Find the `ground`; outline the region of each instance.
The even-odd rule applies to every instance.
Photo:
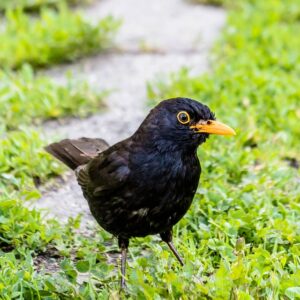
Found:
[[[0,133],[3,138],[0,142],[0,298],[7,299],[21,298],[31,299],[118,299],[119,279],[115,258],[120,255],[117,242],[94,222],[71,172],[67,172],[63,165],[44,151],[43,146],[65,137],[94,136],[105,138],[111,144],[132,134],[152,106],[161,100],[178,96],[186,96],[207,104],[219,120],[231,126],[238,134],[233,138],[213,136],[197,150],[202,169],[201,178],[191,208],[173,229],[174,244],[184,259],[185,266],[181,267],[158,235],[131,239],[127,272],[128,299],[298,299],[300,295],[300,232],[299,105],[300,43],[299,0],[218,0],[226,9],[226,25],[224,10],[190,4],[212,2],[216,0],[167,0],[161,1],[97,0],[91,5],[36,11],[32,14],[19,11],[2,16],[7,22],[1,28],[0,69]],[[99,17],[108,13],[123,18],[123,25],[119,30],[115,44],[105,51],[117,30],[119,22],[111,17],[98,24]],[[33,1],[44,6],[56,0],[15,0],[31,6]],[[73,11],[80,9],[93,24],[89,24]],[[67,218],[84,213],[82,228],[78,218]],[[65,72],[72,72],[75,80],[66,80]],[[27,203],[44,210],[28,209]],[[51,215],[56,218],[45,218],[45,212]],[[48,142],[39,132],[48,135]],[[184,65],[193,70],[184,69],[178,70]],[[102,93],[105,87],[110,93]]]

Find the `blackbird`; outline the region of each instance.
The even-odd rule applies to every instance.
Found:
[[[227,135],[234,135],[235,131],[226,125],[216,121],[214,115],[207,106],[197,101],[186,98],[175,98],[162,101],[154,108],[150,112],[135,133],[130,137],[110,147],[107,142],[101,139],[81,138],[76,140],[66,139],[60,142],[51,144],[44,149],[75,171],[78,182],[89,205],[92,214],[101,227],[118,238],[118,243],[121,250],[121,288],[125,287],[125,272],[127,252],[130,238],[135,237],[142,237],[154,234],[160,234],[161,238],[169,247],[182,266],[183,261],[172,243],[172,227],[184,216],[191,204],[198,185],[201,171],[200,163],[196,153],[198,146],[206,141],[210,134]]]

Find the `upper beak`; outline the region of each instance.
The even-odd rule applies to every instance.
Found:
[[[206,133],[211,134],[224,135],[229,136],[236,135],[235,131],[230,127],[220,122],[213,120],[210,120],[206,121],[201,121],[194,125],[189,128],[194,129],[195,129],[200,133]]]

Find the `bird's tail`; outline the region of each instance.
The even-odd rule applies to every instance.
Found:
[[[74,170],[81,165],[88,163],[91,159],[95,157],[109,147],[108,143],[102,139],[98,139],[86,138],[85,137],[78,139],[65,139],[59,142],[51,144],[45,147],[46,151],[58,159],[70,168]]]

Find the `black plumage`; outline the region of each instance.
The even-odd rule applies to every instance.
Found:
[[[122,251],[122,287],[124,283],[126,254],[130,237],[141,237],[151,234],[160,234],[163,241],[167,243],[182,265],[183,261],[172,244],[172,227],[184,216],[191,204],[198,185],[201,169],[196,153],[197,147],[207,139],[210,134],[233,135],[234,131],[226,125],[215,121],[215,117],[208,107],[196,101],[185,98],[176,98],[163,101],[153,109],[132,136],[110,147],[104,140],[83,138],[76,140],[66,140],[46,146],[46,150],[74,170],[84,195],[88,202],[92,214],[100,225],[103,228],[117,237]]]

